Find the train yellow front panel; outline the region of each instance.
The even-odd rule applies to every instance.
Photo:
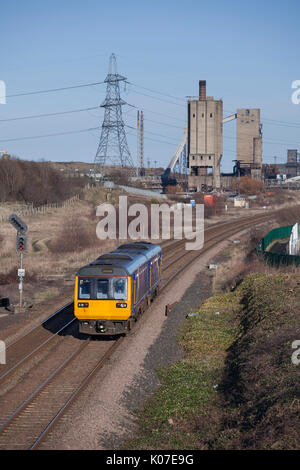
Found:
[[[131,301],[130,297],[131,289],[131,277],[128,278],[128,300],[84,300],[78,299],[78,277],[76,277],[75,285],[74,306],[74,315],[80,320],[95,320],[100,319],[105,320],[126,320],[130,317],[131,311]],[[117,304],[127,304],[127,308],[121,307],[116,307]],[[78,304],[88,304],[88,307],[78,307]]]

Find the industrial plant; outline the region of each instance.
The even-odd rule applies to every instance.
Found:
[[[199,96],[188,97],[187,106],[187,126],[183,131],[183,136],[168,166],[161,175],[153,174],[151,178],[144,166],[144,114],[142,110],[137,111],[137,167],[134,166],[127,142],[124,122],[122,116],[122,106],[127,103],[120,96],[119,82],[126,82],[126,78],[117,73],[116,55],[112,54],[110,58],[109,72],[105,80],[107,87],[106,98],[101,106],[105,109],[105,113],[100,140],[94,163],[93,175],[99,181],[107,172],[108,167],[112,165],[118,165],[127,171],[129,177],[135,181],[142,183],[147,187],[164,188],[170,185],[183,185],[187,189],[204,192],[214,190],[231,189],[235,178],[247,175],[255,179],[261,180],[263,176],[262,167],[262,126],[260,118],[260,109],[251,108],[239,108],[234,114],[223,118],[223,101],[207,95],[206,86],[206,80],[199,80]],[[221,173],[221,164],[223,153],[223,126],[232,120],[236,120],[236,158],[232,174]],[[294,167],[294,156],[290,155],[290,168]]]
[[[262,125],[260,121],[260,109],[238,109],[236,113],[223,119],[223,100],[217,100],[206,94],[206,80],[199,80],[199,98],[188,101],[188,127],[187,138],[189,178],[189,186],[199,191],[210,189],[231,188],[234,177],[247,175],[260,180],[262,176]],[[222,174],[220,169],[223,152],[223,125],[232,120],[236,120],[236,163],[232,174]]]

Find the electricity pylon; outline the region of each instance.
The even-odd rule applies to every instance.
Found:
[[[126,80],[127,78],[117,73],[116,55],[111,53],[109,64],[109,72],[105,80],[107,84],[106,97],[101,106],[105,111],[100,140],[94,162],[94,174],[99,173],[104,174],[104,167],[108,165],[121,165],[121,167],[130,167],[131,173],[135,174],[135,169],[128,146],[122,114],[122,106],[127,103],[121,99],[119,83]]]

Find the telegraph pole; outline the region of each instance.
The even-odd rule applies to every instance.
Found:
[[[139,167],[139,176],[144,176],[145,172],[144,167],[144,122],[143,111],[137,111],[137,138],[138,136],[137,148]]]

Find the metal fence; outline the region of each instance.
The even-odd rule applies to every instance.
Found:
[[[293,255],[277,253],[272,251],[272,246],[273,242],[282,240],[286,239],[290,237],[292,231],[293,225],[289,225],[274,229],[267,234],[258,244],[256,248],[258,255],[264,259],[267,263],[274,266],[285,265],[300,265],[300,255]]]
[[[80,195],[78,194],[69,199],[61,202],[43,205],[38,207],[34,207],[31,205],[19,208],[16,208],[14,212],[19,216],[33,216],[41,214],[45,214],[59,208],[70,206],[80,199]],[[9,219],[9,215],[0,216],[0,223],[8,222]]]

